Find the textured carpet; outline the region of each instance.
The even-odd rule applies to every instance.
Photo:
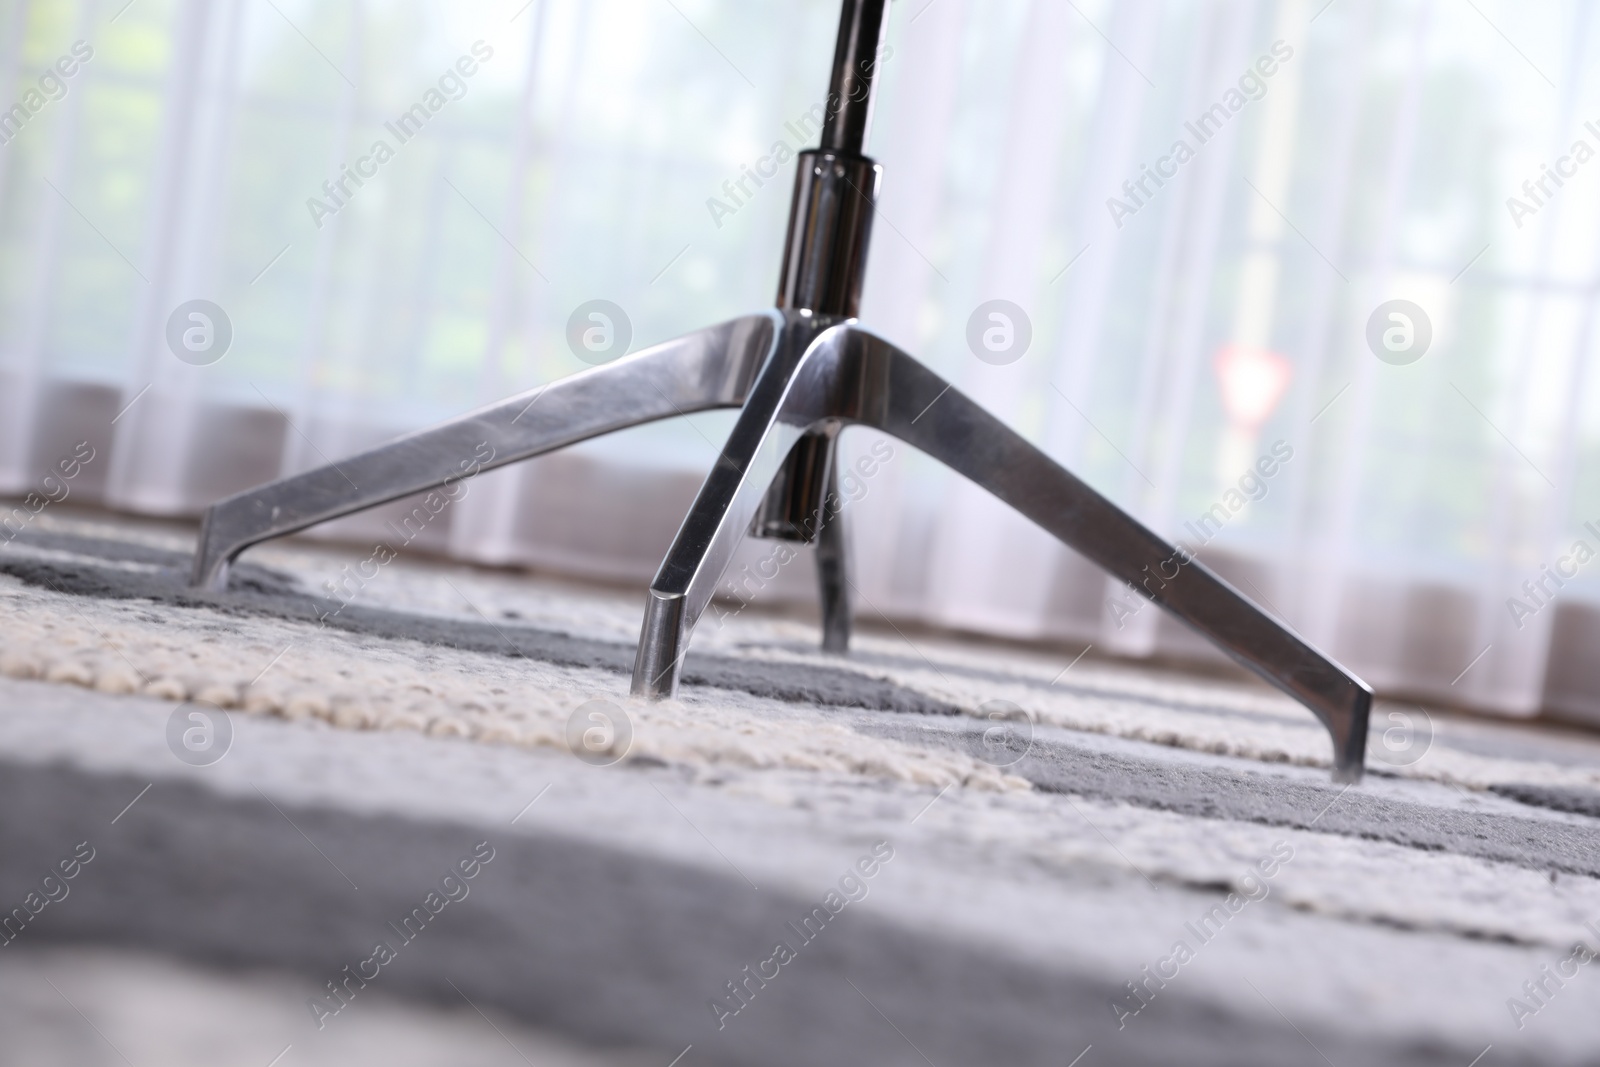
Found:
[[[131,1018],[125,998],[208,979],[239,983],[239,1005],[262,1004],[251,1039],[320,1062],[384,1012],[418,1012],[416,1025],[510,1027],[501,1054],[521,1035],[584,1062],[823,1064],[1106,1063],[1584,1063],[1600,1038],[1600,986],[1575,942],[1600,949],[1600,742],[1589,736],[1379,704],[1368,781],[1348,790],[1328,782],[1329,740],[1307,711],[1260,687],[1097,660],[885,630],[862,634],[849,658],[820,655],[813,626],[752,611],[707,613],[688,657],[681,700],[648,706],[626,696],[643,595],[403,558],[359,578],[366,550],[276,544],[248,554],[227,594],[185,590],[188,545],[181,530],[46,516],[0,551],[0,903],[24,913],[0,960],[6,1032],[91,1034]],[[411,943],[396,927],[480,841],[496,855]],[[226,709],[227,755],[210,763],[182,749],[191,709]],[[42,879],[85,841],[96,851],[56,902]],[[76,1006],[58,1017],[13,1007],[58,994]],[[129,978],[142,967],[167,968],[149,989]],[[374,943],[386,939],[398,958],[379,964]],[[185,1061],[170,1040],[151,1056]]]

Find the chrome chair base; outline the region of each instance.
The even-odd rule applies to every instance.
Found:
[[[735,319],[517,396],[366,452],[223,500],[205,514],[191,578],[195,587],[225,589],[229,563],[249,546],[414,493],[449,485],[474,467],[490,469],[626,427],[711,408],[742,408],[735,425],[650,586],[632,680],[634,695],[661,700],[676,695],[690,637],[741,541],[749,534],[770,488],[804,441],[824,440],[830,466],[838,432],[851,425],[869,426],[917,448],[981,486],[1121,581],[1126,582],[1313,712],[1332,736],[1335,781],[1355,782],[1361,778],[1372,694],[1366,685],[1283,627],[1185,552],[1163,540],[911,357],[848,319],[786,309]],[[843,524],[837,515],[817,514],[816,536],[825,650],[844,653],[850,637],[850,580]]]
[[[734,428],[651,585],[632,680],[633,694],[657,700],[675,695],[691,634],[742,538],[752,535],[815,542],[825,651],[843,654],[849,646],[851,581],[843,520],[835,508],[837,435],[848,425],[869,426],[903,440],[962,474],[1173,614],[1318,715],[1333,739],[1335,779],[1354,782],[1361,777],[1372,693],[1364,684],[1282,627],[1199,563],[1162,540],[916,361],[856,324],[882,168],[864,154],[889,0],[843,0],[820,146],[799,153],[775,311],[729,321],[523,394],[342,461],[227,498],[206,511],[192,573],[194,586],[223,589],[229,563],[250,545],[628,426],[715,408],[741,408]]]
[[[228,564],[246,547],[412,494],[438,488],[459,479],[624,428],[698,411],[739,406],[781,330],[782,318],[776,312],[729,321],[523,393],[357,455],[223,499],[205,511],[190,585],[215,590],[226,588]]]

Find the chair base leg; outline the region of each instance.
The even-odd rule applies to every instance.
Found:
[[[651,586],[633,678],[634,694],[656,699],[674,696],[690,635],[782,463],[803,438],[854,424],[874,427],[918,448],[968,478],[1202,634],[1247,667],[1309,708],[1326,726],[1333,742],[1335,780],[1356,781],[1361,777],[1372,694],[1366,685],[1285,628],[1180,548],[1160,538],[907,354],[847,321],[791,316],[774,353],[753,385],[720,461],[708,476]],[[841,522],[828,521],[820,531],[818,568],[824,611],[824,646],[842,649],[848,642],[848,577]]]
[[[837,433],[809,431],[801,438],[766,491],[750,527],[751,536],[813,543],[815,550],[823,651],[841,655],[848,651],[851,623],[847,537],[840,508]]]
[[[620,429],[696,411],[738,406],[783,331],[783,317],[774,311],[723,323],[535,389],[340,461],[249,490],[213,504],[204,515],[191,575],[192,587],[226,589],[228,565],[247,547],[415,493],[439,488],[453,499],[455,487],[479,473]]]
[[[815,548],[815,562],[817,573],[823,652],[839,655],[848,654],[852,633],[852,586],[848,532],[845,515],[839,507],[837,468],[831,465]]]
[[[837,435],[847,425],[867,425],[912,445],[960,473],[1171,613],[1319,716],[1333,740],[1335,779],[1352,782],[1361,778],[1372,694],[1366,685],[1297,637],[1183,551],[1155,535],[904,352],[846,320],[790,310],[730,321],[552,384],[342,461],[223,500],[206,512],[190,580],[196,587],[221,588],[230,562],[250,545],[424,490],[449,487],[486,470],[628,426],[711,408],[741,408],[734,428],[651,585],[631,686],[636,695],[657,699],[674,696],[693,629],[784,464],[802,441],[811,449],[807,487],[788,486],[789,514],[808,493],[818,506],[805,521],[814,532],[824,651],[843,654],[850,644],[852,576],[834,463]]]

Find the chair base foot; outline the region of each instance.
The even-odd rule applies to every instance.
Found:
[[[1354,782],[1361,778],[1372,692],[1363,683],[1308,645],[1181,549],[1157,536],[912,358],[848,320],[789,314],[782,338],[752,387],[718,464],[708,476],[651,586],[633,680],[637,696],[672,696],[691,635],[742,538],[746,537],[775,477],[797,447],[851,425],[869,426],[912,445],[984,488],[1066,544],[1182,620],[1250,669],[1306,706],[1323,722],[1333,743],[1336,781]],[[817,564],[825,651],[842,653],[849,644],[849,591],[853,588],[841,516],[825,509],[819,515]]]
[[[427,489],[444,488],[484,471],[624,427],[699,410],[740,408],[737,423],[651,584],[632,680],[634,695],[662,700],[675,696],[690,637],[743,537],[783,520],[798,539],[815,541],[823,651],[843,655],[850,645],[853,580],[835,461],[839,431],[855,424],[895,436],[960,473],[1171,613],[1314,712],[1329,731],[1334,747],[1335,780],[1351,783],[1361,778],[1372,694],[1366,685],[1294,635],[1183,551],[1155,535],[911,357],[845,319],[785,310],[734,320],[512,398],[359,455],[228,498],[206,511],[190,579],[195,588],[223,589],[232,559],[251,545]],[[786,465],[799,444],[811,450],[791,486]],[[764,511],[762,505],[782,470],[786,484]]]

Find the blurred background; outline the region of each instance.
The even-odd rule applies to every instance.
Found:
[[[896,0],[869,150],[886,168],[862,321],[924,360],[1161,534],[1185,540],[1245,592],[1382,690],[1500,713],[1600,720],[1600,568],[1574,542],[1600,553],[1600,423],[1594,375],[1600,124],[1593,4],[1339,0]],[[565,341],[569,315],[595,298],[625,309],[635,349],[772,303],[793,171],[761,160],[815,143],[800,120],[824,98],[838,10],[832,0],[7,0],[0,8],[1,107],[0,213],[0,493],[25,494],[84,441],[96,451],[70,485],[74,500],[134,513],[192,517],[216,498],[585,368]],[[960,479],[898,444],[849,505],[863,615],[1139,656],[1207,657],[1209,649]],[[423,535],[436,552],[641,584],[652,574],[733,419],[721,412],[628,432],[493,474]],[[1032,327],[1026,353],[1003,366],[976,359],[966,340],[973,311],[993,298],[1018,304]],[[192,299],[215,303],[232,332],[224,357],[201,366],[173,358],[168,319]],[[1411,301],[1409,350],[1397,355],[1368,336],[1388,301]],[[807,561],[762,591],[776,603],[812,598]],[[381,512],[330,525],[319,535],[360,540],[384,535]],[[410,137],[389,127],[433,90],[441,104]],[[382,139],[393,149],[360,184],[336,182]],[[1270,478],[1248,475],[1259,457],[1277,455]],[[874,444],[860,429],[843,439],[852,453]]]

